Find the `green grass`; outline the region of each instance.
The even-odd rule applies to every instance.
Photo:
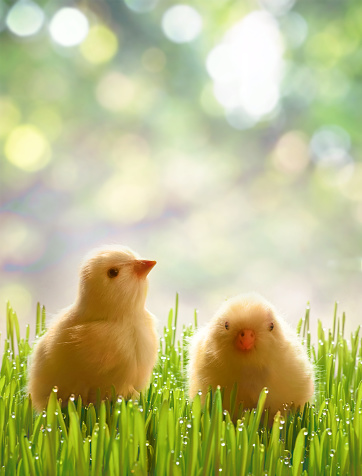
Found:
[[[358,329],[346,340],[344,333],[345,316],[339,320],[335,309],[333,329],[326,331],[319,322],[317,344],[313,345],[309,330],[309,309],[297,327],[318,370],[318,385],[315,403],[307,406],[300,412],[289,411],[286,415],[277,415],[271,428],[267,426],[268,416],[263,410],[266,392],[261,392],[257,409],[250,410],[236,409],[239,418],[234,425],[228,413],[222,411],[222,391],[208,392],[204,408],[200,403],[199,395],[190,403],[185,390],[185,374],[187,362],[187,340],[196,325],[184,326],[180,341],[176,341],[177,303],[176,310],[170,312],[160,343],[159,359],[153,374],[151,384],[140,396],[139,401],[127,401],[115,398],[84,407],[80,399],[69,401],[66,408],[62,409],[54,391],[51,395],[46,411],[39,415],[33,413],[31,398],[24,393],[28,357],[31,350],[28,326],[25,338],[20,336],[18,319],[9,305],[7,311],[7,333],[2,361],[0,383],[0,475],[129,475],[214,475],[218,473],[229,475],[362,475],[362,348]],[[39,305],[37,315],[36,332],[39,336],[45,329],[45,311]]]

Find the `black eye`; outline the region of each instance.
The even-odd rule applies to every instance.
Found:
[[[225,323],[225,329],[228,330],[229,330],[229,323],[227,320]]]
[[[118,275],[119,271],[119,269],[117,268],[110,268],[107,272],[108,277],[110,278],[114,278]]]
[[[270,323],[269,327],[269,331],[272,331],[274,328],[274,323]]]

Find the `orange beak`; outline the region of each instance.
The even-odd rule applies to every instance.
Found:
[[[155,265],[157,261],[145,260],[136,260],[134,264],[134,270],[138,277],[141,278],[145,278],[151,270]]]
[[[254,348],[255,340],[255,334],[253,330],[249,329],[243,329],[238,333],[236,341],[236,344],[239,349],[243,351],[249,351],[253,349]]]

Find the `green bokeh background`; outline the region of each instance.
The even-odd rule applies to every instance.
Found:
[[[294,322],[300,317],[308,300],[316,318],[329,319],[335,300],[341,301],[340,309],[347,311],[351,330],[361,321],[362,176],[362,48],[362,5],[357,1],[227,1],[213,0],[188,3],[202,18],[202,31],[188,43],[171,42],[162,29],[163,14],[177,2],[159,0],[152,9],[137,13],[121,0],[71,2],[37,1],[44,13],[44,24],[34,35],[20,36],[9,29],[9,13],[17,2],[0,0],[0,297],[2,305],[1,331],[5,320],[5,300],[9,298],[23,323],[34,319],[37,300],[53,313],[74,299],[78,267],[82,257],[91,247],[108,242],[125,244],[159,263],[150,276],[149,307],[163,322],[177,290],[180,294],[180,314],[185,321],[191,321],[194,307],[199,309],[201,322],[208,319],[225,297],[252,289],[261,292]],[[224,107],[215,99],[213,79],[206,68],[208,54],[225,39],[227,32],[254,11],[263,11],[278,30],[283,47],[279,100],[275,108],[250,127],[234,128],[227,120]],[[61,46],[50,36],[49,25],[56,12],[64,6],[77,8],[88,18],[90,30],[83,43],[70,47]],[[321,141],[320,131],[327,131],[327,139]],[[318,155],[313,145],[319,136]]]

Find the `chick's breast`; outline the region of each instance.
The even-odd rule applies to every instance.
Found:
[[[314,387],[313,383],[314,375],[313,368],[304,349],[296,335],[268,302],[259,296],[254,294],[236,296],[223,304],[211,321],[193,337],[190,349],[189,378],[189,394],[192,399],[200,389],[202,393],[202,401],[210,385],[214,389],[219,385],[223,390],[223,407],[229,410],[230,398],[233,387],[237,384],[237,403],[243,403],[244,407],[251,408],[256,406],[261,390],[266,386],[269,391],[265,405],[274,413],[288,405],[302,406],[313,397]]]
[[[103,321],[93,322],[77,325],[70,325],[66,319],[61,320],[48,330],[35,346],[31,364],[28,389],[32,396],[34,407],[40,411],[45,405],[52,388],[56,386],[58,390],[58,397],[66,402],[71,394],[81,395],[83,403],[95,402],[97,397],[97,389],[100,389],[101,398],[110,397],[113,385],[117,394],[127,397],[134,396],[148,384],[157,355],[158,341],[155,322],[151,315],[147,312],[144,317],[144,324],[140,323],[136,329],[130,324],[119,325],[120,323]]]

